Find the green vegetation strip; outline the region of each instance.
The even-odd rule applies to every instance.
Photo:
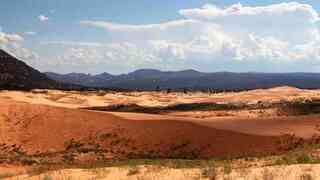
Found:
[[[219,104],[217,103],[190,103],[170,105],[165,107],[157,106],[159,107],[152,107],[142,106],[135,104],[119,104],[107,106],[88,107],[82,108],[84,109],[98,111],[121,112],[128,112],[145,113],[156,114],[170,112],[198,111],[224,111],[247,110],[259,110],[265,109],[276,108],[278,115],[304,115],[315,114],[320,113],[320,100],[308,100],[310,101],[302,100],[296,100],[292,102],[290,101],[285,101],[273,103],[269,103],[257,102],[256,104],[234,103]]]
[[[99,107],[87,107],[83,109],[99,111],[120,112],[129,112],[148,113],[155,114],[167,112],[178,111],[209,111],[230,110],[239,110],[244,108],[242,104],[242,106],[229,104],[206,103],[205,103],[192,103],[188,104],[181,104],[173,105],[165,107],[150,107],[140,106],[136,104],[124,104],[114,105]]]

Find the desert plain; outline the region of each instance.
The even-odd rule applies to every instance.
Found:
[[[305,178],[320,178],[318,162],[320,157],[318,149],[320,131],[320,90],[306,90],[289,87],[279,87],[270,89],[260,89],[247,91],[211,93],[203,92],[130,92],[37,90],[27,91],[0,91],[0,178],[17,179],[204,179],[284,179],[290,176],[294,179]],[[295,168],[295,173],[289,173]]]

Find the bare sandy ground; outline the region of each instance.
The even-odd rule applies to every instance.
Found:
[[[22,145],[28,150],[62,150],[64,141],[74,138],[83,139],[95,136],[100,133],[106,133],[114,130],[126,132],[123,136],[129,137],[138,142],[137,146],[144,147],[144,143],[156,146],[154,142],[163,142],[172,143],[180,136],[200,143],[198,147],[221,143],[218,148],[214,147],[209,154],[218,154],[231,151],[236,146],[243,151],[253,146],[270,149],[263,141],[271,141],[270,137],[279,136],[285,133],[293,133],[300,137],[309,138],[317,132],[315,128],[319,123],[319,115],[292,117],[251,117],[240,113],[224,116],[210,115],[206,116],[206,112],[189,112],[154,115],[140,113],[113,113],[95,112],[76,109],[80,107],[99,106],[110,104],[135,103],[146,106],[153,106],[195,102],[229,102],[274,101],[279,101],[284,99],[305,98],[318,98],[319,90],[303,90],[287,87],[282,87],[265,90],[258,90],[236,93],[223,93],[210,95],[202,93],[183,94],[179,93],[166,94],[162,93],[143,92],[121,93],[67,92],[51,90],[47,91],[40,90],[31,92],[5,91],[0,91],[0,142],[5,143]]]
[[[162,93],[152,92],[98,92],[76,92],[74,91],[66,92],[54,90],[35,90],[32,92],[6,91],[0,91],[0,98],[9,99],[20,102],[25,102],[33,104],[40,104],[72,108],[96,106],[103,106],[115,104],[123,104],[134,103],[143,106],[166,106],[175,104],[186,103],[208,102],[225,103],[244,103],[269,102],[278,102],[282,100],[292,100],[301,98],[305,99],[309,99],[313,98],[318,99],[320,98],[320,90],[303,90],[290,87],[279,87],[270,89],[256,90],[234,93],[230,92],[226,93],[209,94],[205,93],[191,93],[187,94],[179,93],[172,93],[168,94],[163,92]]]
[[[242,103],[273,102],[278,102],[282,100],[309,99],[316,99],[320,98],[320,90],[305,90],[289,87],[281,87],[269,89],[257,90],[235,93],[221,93],[217,94],[193,93],[186,94],[180,93],[174,93],[138,92],[123,93],[119,92],[110,93],[100,92],[67,92],[52,90],[45,91],[41,90],[36,90],[32,92],[4,91],[0,91],[0,100],[8,100],[36,105],[44,105],[75,109],[76,108],[95,106],[103,106],[115,104],[129,104],[134,103],[143,106],[166,106],[181,103],[209,102],[224,103]],[[247,111],[235,112],[216,112],[212,111],[204,112],[193,112],[175,112],[167,114],[155,115],[132,113],[111,113],[114,115],[129,120],[171,120],[186,121],[195,123],[209,127],[249,134],[271,136],[277,136],[286,133],[294,133],[298,136],[308,138],[318,132],[314,129],[318,124],[319,116],[279,117],[274,116],[274,112],[264,112],[264,116],[260,116],[259,112],[251,112]]]
[[[202,180],[206,180],[210,178],[204,174],[205,170],[197,168],[183,169],[176,169],[151,166],[140,166],[138,167],[120,167],[89,169],[71,169],[55,171],[39,175],[33,176],[23,175],[11,178],[6,178],[9,180],[18,180],[25,179],[29,180],[48,179],[67,179],[86,180],[90,179],[119,180],[167,180],[171,179],[178,180],[193,180],[197,179]],[[320,179],[320,165],[292,165],[290,166],[279,166],[258,168],[236,169],[229,173],[227,173],[220,169],[216,169],[215,179],[220,180],[230,179],[233,180],[255,180],[260,179],[284,180],[288,179],[293,180],[299,180]]]
[[[320,90],[304,90],[288,87],[281,87],[264,90],[258,90],[236,93],[221,93],[217,94],[193,93],[188,94],[176,93],[135,92],[125,93],[116,92],[112,93],[98,92],[67,92],[51,90],[39,90],[31,92],[5,91],[0,91],[0,144],[20,146],[29,153],[63,151],[65,147],[65,142],[71,139],[77,139],[89,142],[93,142],[100,139],[101,135],[113,133],[127,144],[117,144],[115,151],[123,153],[129,153],[134,149],[138,151],[160,153],[165,157],[174,147],[187,144],[187,151],[197,149],[197,153],[200,153],[200,157],[220,157],[228,155],[237,155],[255,153],[276,153],[278,136],[288,133],[293,133],[300,137],[309,138],[318,132],[315,128],[319,123],[320,115],[296,116],[276,116],[272,110],[262,113],[245,111],[223,112],[203,111],[175,112],[155,115],[139,113],[97,112],[77,109],[83,107],[112,105],[113,104],[137,104],[143,106],[165,106],[183,103],[212,102],[219,103],[241,103],[254,104],[258,102],[278,102],[283,100],[292,101],[298,99],[320,99]],[[130,169],[126,170],[114,168],[101,170],[103,175],[102,179],[157,179],[161,178],[186,179],[201,177],[201,169],[186,170],[162,169],[148,174],[149,168],[141,167],[139,174],[128,177]],[[262,174],[274,172],[275,179],[282,179],[287,177],[296,178],[309,170],[315,178],[319,178],[319,166],[290,166],[281,167],[282,171],[277,171],[277,167],[264,169],[258,168],[249,170],[249,175],[243,179],[261,179]],[[73,169],[54,172],[48,175],[55,179],[63,176],[78,179],[85,177],[85,179],[95,179],[98,175],[87,170]],[[235,171],[230,174],[237,179],[242,179],[241,171]],[[42,179],[45,175],[32,177],[20,176],[19,179]],[[98,141],[103,148],[110,148],[110,142]],[[5,167],[1,166],[0,170],[10,170],[11,166]],[[220,180],[224,177],[219,175]],[[296,172],[290,174],[292,170]]]

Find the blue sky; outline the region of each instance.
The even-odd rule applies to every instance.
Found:
[[[320,72],[320,39],[318,13],[320,9],[320,3],[315,0],[299,1],[288,1],[262,0],[258,2],[253,0],[238,1],[234,0],[163,0],[159,1],[149,0],[49,0],[4,0],[0,8],[0,46],[14,54],[31,65],[43,71],[99,73],[103,72],[120,73],[132,71],[141,68],[154,68],[166,70],[196,69],[202,71],[241,71],[288,72],[305,71]]]

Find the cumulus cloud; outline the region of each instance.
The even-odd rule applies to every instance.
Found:
[[[45,22],[49,20],[49,17],[48,17],[44,15],[39,15],[38,18],[41,22]]]
[[[151,67],[163,69],[172,69],[195,68],[200,70],[213,71],[223,70],[236,71],[302,71],[309,70],[311,64],[320,64],[320,48],[319,15],[311,5],[294,2],[281,3],[264,6],[244,6],[240,3],[225,7],[219,7],[210,3],[200,8],[183,9],[178,12],[183,18],[167,22],[150,24],[123,24],[101,21],[92,21],[88,20],[79,22],[84,26],[99,28],[107,32],[113,41],[110,43],[66,42],[49,42],[45,45],[59,44],[67,47],[63,56],[59,57],[61,63],[68,61],[78,65],[83,63],[85,67],[92,65],[105,65],[111,69],[115,66],[120,71]]]
[[[269,21],[270,16],[275,16],[280,17],[281,20],[290,17],[290,16],[297,17],[297,19],[290,19],[296,23],[300,21],[312,22],[310,23],[315,22],[319,20],[319,16],[315,9],[311,6],[307,4],[303,4],[295,2],[288,3],[284,3],[274,4],[266,6],[250,7],[249,6],[245,7],[241,3],[235,4],[225,8],[220,8],[214,5],[208,4],[199,9],[200,8],[192,9],[184,9],[179,11],[180,14],[186,17],[193,19],[207,20],[212,21],[221,19],[228,20],[225,18],[236,18],[241,17],[248,18],[263,15],[260,20],[265,20]],[[277,21],[280,19],[273,19]]]
[[[221,25],[227,32],[231,32],[236,35],[244,36],[253,33],[262,36],[272,36],[276,38],[293,41],[295,43],[301,43],[311,39],[309,31],[318,28],[319,15],[313,7],[307,4],[303,4],[295,2],[291,2],[289,3],[282,3],[265,6],[252,7],[248,6],[243,6],[239,3],[224,8],[220,8],[214,5],[206,5],[201,8],[180,10],[179,13],[185,17],[191,19],[195,19]]]

